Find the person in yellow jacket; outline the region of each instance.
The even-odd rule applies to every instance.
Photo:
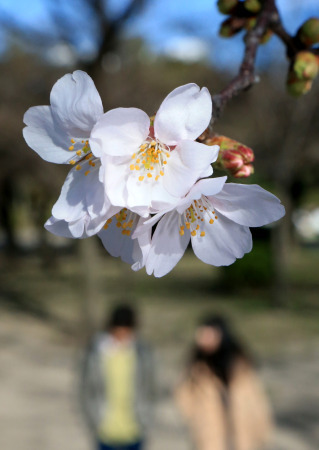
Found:
[[[86,356],[82,376],[82,387],[81,391],[84,411],[97,445],[97,450],[142,450],[153,409],[154,397],[153,357],[149,348],[137,335],[137,326],[136,315],[133,309],[128,305],[123,304],[116,307],[112,312],[105,330],[94,337]]]
[[[218,316],[211,316],[202,321],[196,332],[195,343],[188,372],[176,390],[176,399],[180,410],[191,432],[197,450],[258,450],[266,447],[270,437],[272,425],[270,409],[263,388],[249,357],[239,342],[231,332],[225,320]]]

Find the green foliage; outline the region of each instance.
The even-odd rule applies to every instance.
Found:
[[[268,241],[260,241],[255,238],[253,249],[249,254],[244,255],[244,257],[228,267],[225,267],[222,279],[222,286],[234,290],[241,289],[245,287],[265,287],[270,286],[273,275],[273,270],[270,245]]]

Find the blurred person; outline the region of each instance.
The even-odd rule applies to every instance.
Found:
[[[191,432],[197,450],[254,450],[265,448],[269,440],[271,429],[271,418],[270,409],[262,387],[250,358],[238,340],[231,332],[228,325],[224,319],[218,316],[212,315],[201,322],[196,331],[195,338],[195,344],[191,357],[190,365],[187,375],[177,388],[176,395],[177,404]]]
[[[82,379],[82,398],[85,415],[98,450],[143,450],[154,402],[153,357],[149,347],[137,336],[137,320],[135,311],[128,305],[124,304],[115,307],[110,316],[103,331],[94,336],[86,356]]]

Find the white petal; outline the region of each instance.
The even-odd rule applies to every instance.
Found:
[[[69,222],[74,222],[85,217],[87,215],[93,219],[100,217],[100,227],[105,222],[104,217],[110,205],[109,201],[105,195],[104,188],[98,177],[98,167],[93,169],[87,164],[91,170],[89,174],[85,175],[87,168],[85,164],[81,170],[72,169],[69,173],[62,188],[60,196],[58,200],[53,207],[52,213],[55,218]]]
[[[212,113],[212,103],[210,94],[206,88],[201,89],[195,84],[191,83],[177,88],[170,93],[164,100],[159,109],[155,117],[154,125],[155,135],[159,140],[169,145],[175,145],[181,140],[189,139],[194,141],[206,129],[210,121]]]
[[[50,107],[48,106],[37,106],[28,109],[24,116],[24,123],[28,126],[23,129],[23,136],[29,146],[45,160],[54,163],[66,163],[71,159],[77,160],[78,158],[75,151],[69,151],[70,139],[67,134],[58,124],[54,123]]]
[[[117,163],[116,160],[118,158],[102,157],[102,165],[100,171],[100,178],[104,184],[106,193],[111,203],[116,206],[127,207],[127,196],[128,196],[126,184],[129,170],[128,163]]]
[[[48,231],[55,235],[68,238],[72,238],[74,237],[71,233],[69,229],[68,224],[66,221],[57,219],[52,216],[51,218],[47,220],[44,226]]]
[[[138,174],[133,173],[129,174],[127,181],[128,201],[128,208],[131,209],[137,207],[144,208],[147,212],[151,205],[151,199],[152,193],[153,181],[148,181],[147,179],[142,181],[138,181]]]
[[[169,193],[177,197],[185,196],[190,189],[197,180],[202,177],[211,175],[213,171],[211,165],[217,158],[219,150],[219,146],[209,146],[193,141],[185,140],[180,142],[177,146],[171,153],[165,171],[163,179],[163,184]]]
[[[239,225],[220,214],[213,224],[209,224],[210,216],[206,213],[204,217],[204,222],[201,222],[197,235],[191,237],[192,245],[194,252],[199,259],[208,264],[216,266],[227,266],[233,263],[237,258],[241,258],[244,254],[250,252],[252,248],[252,240],[249,228]],[[200,237],[201,231],[205,231],[205,237]]]
[[[223,190],[210,199],[215,208],[228,218],[242,225],[253,227],[258,227],[280,219],[285,213],[285,209],[278,198],[269,192],[257,185],[248,185],[228,183],[224,185]]]
[[[176,210],[181,214],[189,207],[193,200],[201,199],[202,195],[207,196],[211,196],[216,194],[222,190],[227,178],[226,176],[222,177],[219,177],[199,180],[191,189],[185,198],[180,200],[176,206]]]
[[[134,252],[136,257],[136,246],[138,246],[138,242],[136,239],[132,239],[131,236],[123,235],[122,232],[122,228],[118,228],[116,225],[117,221],[114,217],[112,221],[107,229],[102,229],[98,234],[105,248],[112,256],[116,257],[120,257],[125,263],[133,264],[135,261],[133,257]]]
[[[132,270],[136,271],[140,270],[144,266],[151,247],[151,228],[147,230],[136,239],[134,239],[135,242],[133,250],[133,258],[135,262],[132,266]],[[141,217],[137,226],[145,220]]]
[[[70,231],[74,238],[82,238],[87,237],[86,232],[85,234],[86,223],[88,219],[89,218],[85,215],[86,216],[82,217],[81,218],[74,221],[68,223],[68,226]]]
[[[99,157],[103,154],[113,156],[132,155],[149,135],[150,120],[146,113],[139,109],[135,108],[116,108],[104,114],[96,124],[92,132],[90,142],[91,147],[94,154]]]
[[[151,248],[145,263],[147,273],[151,275],[153,272],[155,277],[161,277],[169,273],[182,257],[188,245],[190,236],[187,229],[183,237],[179,233],[180,230],[179,225],[179,214],[173,211],[174,212],[167,213],[159,222],[152,238]]]
[[[94,125],[103,113],[103,108],[101,100],[93,81],[85,72],[78,70],[72,73],[66,75],[56,82],[52,89],[50,99],[53,117],[72,137],[89,137],[91,131]]]

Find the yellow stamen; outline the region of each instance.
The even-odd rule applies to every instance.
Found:
[[[75,144],[73,143],[75,143],[75,140],[73,139],[71,139],[71,143]]]
[[[80,167],[82,166],[78,164],[76,167],[77,172],[78,171],[81,170],[82,167]]]
[[[135,167],[134,164],[130,165],[130,169],[132,172],[135,168]]]
[[[144,180],[144,176],[139,176],[138,180],[139,178],[139,181],[143,181]]]
[[[160,176],[158,174],[155,178],[156,182],[158,180]]]
[[[147,175],[148,178],[151,178],[152,176],[151,172],[150,174],[149,172]]]
[[[214,223],[214,220],[212,219],[210,219],[209,223],[212,224]]]
[[[163,176],[164,176],[164,172],[162,171],[160,171],[160,175]]]
[[[71,160],[70,159],[69,164],[73,165],[77,162],[75,160]]]
[[[87,176],[90,172],[90,170],[88,170],[85,172],[85,176]]]
[[[69,148],[70,152],[71,151],[75,148],[74,147],[72,144]]]
[[[191,235],[194,236],[196,236],[197,232],[196,234],[196,230],[192,230],[194,231],[191,231]]]
[[[76,154],[79,156],[81,156],[82,151],[81,150],[77,150],[79,151],[76,151]]]
[[[136,170],[140,170],[140,167],[137,165],[135,165],[135,168]]]
[[[203,230],[200,234],[201,237],[204,237],[205,236],[205,232]]]
[[[135,153],[134,153],[131,158],[134,159],[135,159],[136,155]]]
[[[190,222],[186,222],[185,224],[187,229],[190,229]]]

